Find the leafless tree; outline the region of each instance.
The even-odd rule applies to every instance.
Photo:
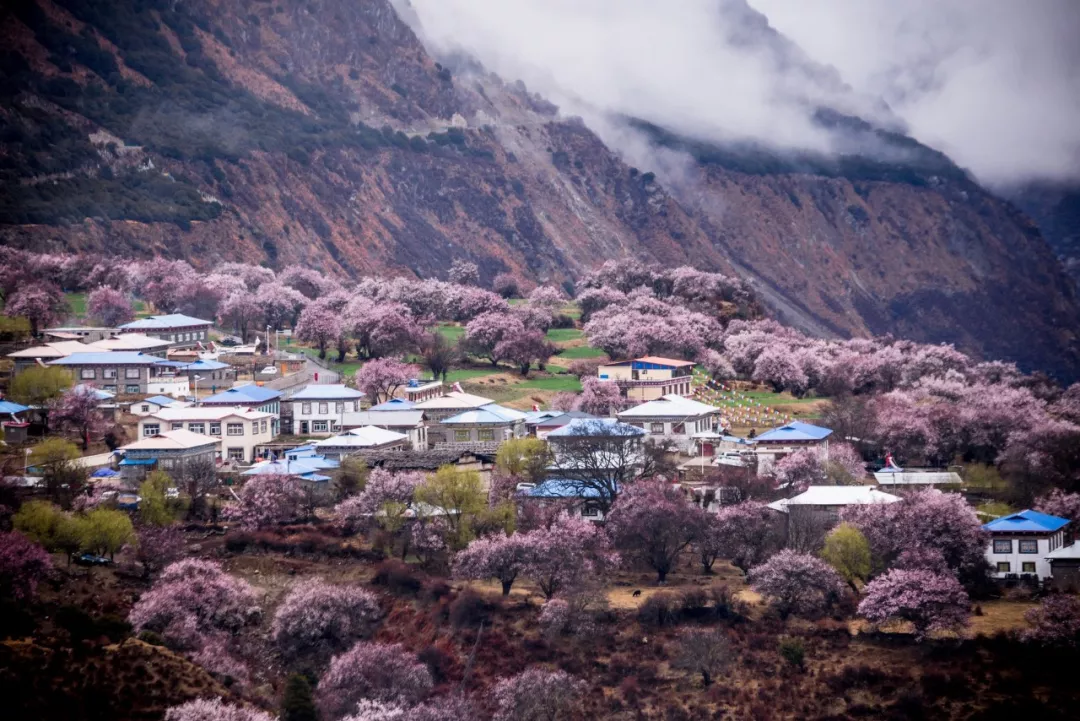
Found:
[[[834,514],[807,506],[794,505],[789,507],[786,516],[786,546],[794,550],[805,553],[815,553],[820,550],[829,531],[837,522],[837,518]]]
[[[647,464],[645,448],[640,429],[625,425],[596,420],[580,422],[569,428],[568,434],[549,437],[553,456],[551,476],[564,481],[580,497],[588,497],[606,516],[624,485],[641,477]]]
[[[189,518],[205,518],[207,510],[207,495],[219,485],[214,462],[210,458],[190,459],[182,464],[173,474],[174,480],[181,489],[188,495],[190,502],[188,513]]]
[[[703,686],[709,687],[716,676],[720,673],[732,662],[733,652],[725,634],[721,629],[717,628],[712,630],[694,629],[684,632],[678,642],[676,657],[671,665],[675,668],[702,675]]]

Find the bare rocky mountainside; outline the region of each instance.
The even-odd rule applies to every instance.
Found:
[[[29,248],[182,257],[203,268],[225,260],[264,262],[275,269],[300,264],[348,275],[377,271],[441,276],[457,256],[477,261],[486,280],[507,269],[529,279],[567,280],[608,259],[627,256],[743,274],[780,318],[815,333],[844,336],[886,332],[923,341],[948,341],[981,356],[1009,359],[1071,379],[1080,371],[1077,292],[1031,220],[975,184],[943,156],[897,135],[887,139],[905,151],[889,163],[854,156],[837,160],[777,158],[762,150],[706,147],[645,126],[635,129],[658,147],[692,160],[677,182],[625,162],[592,131],[512,80],[501,80],[460,60],[435,61],[386,0],[190,0],[36,0],[0,9],[0,130],[0,242]],[[856,132],[872,132],[848,118],[823,117],[822,123],[850,123]]]

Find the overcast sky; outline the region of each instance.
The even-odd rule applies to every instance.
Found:
[[[746,6],[746,0],[411,0],[424,40],[435,50],[464,49],[507,80],[521,79],[571,113],[596,121],[608,113],[636,115],[688,134],[711,139],[752,139],[783,147],[826,149],[830,141],[808,121],[810,109],[822,104],[907,130],[917,139],[942,150],[990,185],[1037,179],[1080,178],[1080,0],[748,0],[784,38],[772,33]]]

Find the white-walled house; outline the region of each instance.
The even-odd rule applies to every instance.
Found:
[[[183,408],[191,405],[189,402],[180,400],[169,396],[159,395],[155,395],[139,401],[132,402],[129,406],[129,411],[132,415],[143,416],[148,416],[156,413],[165,408]]]
[[[985,557],[992,567],[993,577],[1001,579],[1034,576],[1039,580],[1051,576],[1051,565],[1046,556],[1065,545],[1065,527],[1070,520],[1030,510],[1025,510],[992,520],[982,526],[991,536]]]
[[[426,450],[428,446],[427,426],[424,412],[417,410],[370,410],[350,413],[345,413],[341,422],[341,427],[343,431],[370,426],[381,428],[405,434],[409,436],[411,446],[413,450]]]
[[[361,451],[374,450],[405,451],[409,448],[409,438],[406,434],[372,426],[367,426],[354,429],[346,433],[330,437],[316,442],[312,444],[317,452],[332,460],[339,460]]]
[[[683,396],[670,394],[658,399],[649,401],[617,413],[618,420],[643,429],[651,439],[673,441],[681,452],[693,454],[696,443],[692,438],[695,434],[709,430],[714,430],[719,426],[721,418],[721,409]]]
[[[759,474],[767,473],[775,462],[788,455],[806,449],[816,450],[822,457],[827,459],[829,438],[833,432],[831,429],[799,421],[791,421],[783,426],[771,429],[760,434],[754,440],[754,452],[757,457],[757,468]]]
[[[293,434],[302,436],[315,435],[326,435],[339,432],[344,415],[358,411],[364,393],[340,384],[311,384],[289,397],[293,415]]]
[[[181,408],[164,408],[139,420],[139,437],[143,438],[174,430],[185,430],[196,434],[209,436],[220,440],[220,451],[223,459],[245,464],[254,462],[256,446],[270,443],[276,435],[274,414],[242,407],[214,407],[198,406]]]

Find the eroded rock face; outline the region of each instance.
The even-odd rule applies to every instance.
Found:
[[[662,265],[686,264],[748,276],[775,314],[813,333],[840,335],[891,333],[920,340],[955,342],[966,350],[1073,377],[1080,367],[1075,334],[1080,314],[1072,286],[1030,220],[958,174],[883,173],[877,180],[849,171],[747,166],[744,159],[691,160],[679,181],[632,168],[580,121],[560,118],[546,101],[459,59],[452,70],[435,62],[385,0],[255,3],[202,0],[184,4],[40,0],[0,17],[4,106],[0,113],[0,241],[31,248],[183,257],[203,268],[225,260],[307,265],[332,272],[443,275],[457,256],[477,261],[485,281],[506,270],[528,278],[562,281],[610,258],[636,256]]]

